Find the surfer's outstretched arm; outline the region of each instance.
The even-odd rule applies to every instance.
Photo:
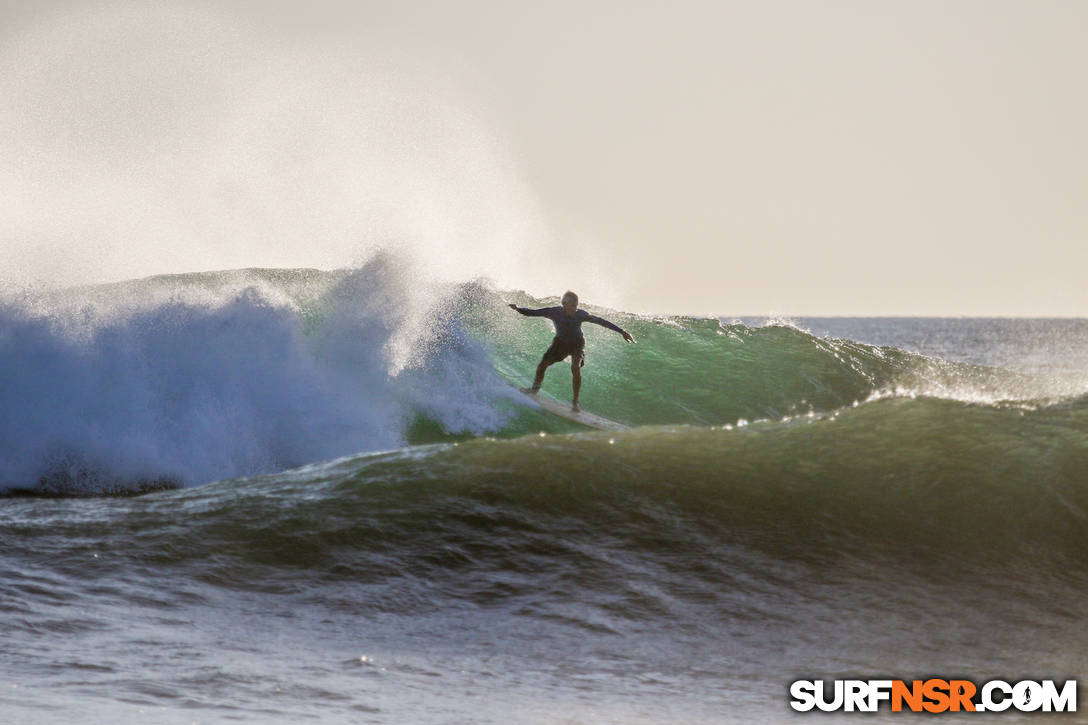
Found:
[[[619,333],[623,336],[626,341],[630,342],[634,342],[634,338],[628,332],[611,322],[603,318],[594,315],[590,315],[584,320],[587,322],[593,323],[607,328]]]
[[[551,308],[532,309],[528,308],[522,308],[511,302],[508,306],[523,315],[528,316],[548,316]]]

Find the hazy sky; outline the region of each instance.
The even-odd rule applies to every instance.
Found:
[[[279,2],[229,3],[0,3],[0,279],[11,281],[95,281],[167,272],[251,266],[342,266],[381,246],[416,255],[422,272],[461,279],[484,273],[501,285],[551,295],[573,286],[589,301],[645,312],[812,315],[1085,315],[1088,307],[1088,2],[826,2]]]

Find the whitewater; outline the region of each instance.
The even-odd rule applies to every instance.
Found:
[[[517,316],[506,307],[556,304],[482,279],[427,282],[405,258],[379,253],[364,263],[345,269],[237,269],[7,294],[0,302],[0,631],[0,720],[23,723],[71,721],[87,713],[116,722],[717,722],[792,721],[786,692],[793,679],[954,676],[972,679],[1076,679],[1088,668],[1083,592],[1088,584],[1088,322],[1081,320],[859,318],[777,319],[653,316],[587,305],[632,332],[639,344],[589,328],[581,406],[632,428],[602,433],[547,414],[519,395],[551,337],[550,324]],[[570,370],[552,366],[544,390],[562,400],[570,398]]]

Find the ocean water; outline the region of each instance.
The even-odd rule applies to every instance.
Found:
[[[525,384],[551,335],[548,323],[515,315],[504,304],[554,304],[476,281],[440,287],[421,285],[398,260],[380,257],[351,270],[244,270],[165,277],[6,298],[0,305],[0,661],[1,722],[701,723],[891,721],[892,715],[803,716],[789,710],[788,685],[795,679],[873,678],[1076,679],[1088,671],[1088,320],[912,319],[718,319],[640,316],[590,307],[633,332],[639,344],[589,326],[582,407],[632,426],[619,434],[587,430],[533,408],[510,384]],[[559,398],[569,395],[569,370],[553,366],[544,387]],[[1041,722],[1048,717],[1005,713],[991,720]]]

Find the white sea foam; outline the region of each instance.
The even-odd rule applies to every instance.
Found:
[[[28,487],[44,476],[57,476],[93,487],[167,477],[188,484],[264,472],[358,452],[403,446],[405,425],[418,410],[451,431],[482,433],[502,425],[503,415],[489,402],[508,387],[495,379],[486,349],[463,332],[445,297],[413,278],[407,265],[380,255],[362,268],[326,277],[313,305],[305,309],[275,285],[232,273],[217,285],[133,284],[116,286],[113,300],[88,291],[50,300],[30,296],[0,306],[0,487]]]

